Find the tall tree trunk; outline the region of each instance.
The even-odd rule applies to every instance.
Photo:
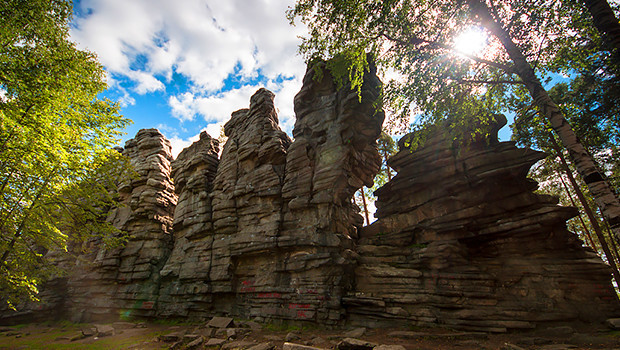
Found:
[[[620,23],[616,17],[609,3],[605,0],[580,0],[584,3],[592,17],[594,26],[596,27],[598,31],[602,33],[604,37],[612,46],[618,50],[618,54],[620,55]]]
[[[556,141],[553,135],[549,135],[553,147],[560,160],[562,167],[568,178],[591,223],[603,251],[612,269],[612,274],[618,285],[620,286],[620,271],[616,262],[615,256],[610,249],[598,221],[586,199],[584,194],[575,179],[566,160],[563,155],[560,147]],[[613,240],[613,236],[609,238]]]
[[[360,189],[363,206],[364,212],[365,213],[366,225],[368,225],[370,224],[369,219],[369,214],[365,197],[365,193],[364,192],[363,187]]]
[[[520,49],[513,41],[506,29],[494,19],[487,5],[480,0],[466,0],[475,15],[479,17],[485,27],[495,36],[499,39],[514,64],[513,70],[521,79],[530,93],[542,115],[546,117],[569,153],[570,158],[587,185],[597,204],[601,209],[608,221],[615,236],[620,238],[620,202],[608,182],[599,171],[593,159],[580,142],[558,106],[550,97]]]

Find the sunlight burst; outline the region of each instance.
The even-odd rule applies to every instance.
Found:
[[[454,49],[459,53],[469,55],[474,55],[479,53],[486,47],[487,43],[487,36],[484,31],[480,28],[476,27],[472,27],[459,34],[455,39],[454,45]]]

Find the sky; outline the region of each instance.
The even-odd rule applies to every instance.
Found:
[[[251,95],[262,86],[275,93],[281,128],[291,136],[294,123],[293,99],[301,87],[306,64],[296,50],[306,29],[301,22],[292,27],[286,17],[286,10],[294,4],[292,0],[74,0],[74,18],[70,32],[72,40],[81,48],[96,53],[106,70],[109,89],[102,95],[121,104],[121,114],[134,121],[119,144],[122,145],[142,128],[157,128],[171,141],[174,156],[198,139],[201,131],[206,130],[212,137],[219,137],[221,129],[233,111],[248,107]],[[500,139],[507,140],[511,135],[507,126],[500,133]]]
[[[235,110],[248,107],[251,95],[262,86],[276,93],[275,103],[279,113],[280,127],[290,135],[294,124],[293,97],[300,89],[305,67],[302,57],[297,54],[297,48],[306,29],[300,23],[292,27],[286,18],[286,9],[294,4],[293,0],[95,0],[74,0],[74,19],[69,33],[79,48],[95,52],[106,70],[109,89],[102,95],[121,104],[121,113],[133,121],[121,143],[133,137],[141,128],[158,128],[173,144],[173,156],[195,141],[202,130],[206,130],[213,137],[219,137],[221,127]]]

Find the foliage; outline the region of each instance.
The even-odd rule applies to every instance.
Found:
[[[342,53],[349,59],[348,70],[334,69],[331,74],[344,76],[366,64],[361,58],[368,52],[374,57],[386,76],[393,76],[384,89],[385,104],[402,120],[407,120],[414,112],[418,115],[414,129],[428,130],[428,124],[438,126],[460,142],[480,139],[493,131],[494,113],[508,111],[519,112],[518,105],[524,103],[541,114],[538,126],[542,131],[548,122],[559,137],[611,226],[616,237],[620,240],[620,201],[616,192],[603,177],[594,159],[586,150],[566,120],[565,114],[547,92],[541,81],[551,82],[553,74],[571,75],[577,70],[586,81],[598,80],[602,90],[590,90],[596,98],[591,110],[617,110],[617,80],[607,78],[617,76],[619,52],[609,45],[605,48],[585,6],[577,0],[549,0],[543,1],[523,0],[499,2],[484,0],[386,0],[299,0],[288,14],[292,24],[297,17],[307,24],[310,32],[300,48],[308,60],[314,57],[330,58]],[[487,35],[487,46],[483,53],[468,52],[460,46],[461,34],[477,29]],[[416,133],[407,143],[414,148],[424,140],[424,133]],[[598,113],[582,113],[583,124],[597,122]],[[617,122],[611,119],[612,131],[617,131]],[[586,91],[590,88],[585,82],[581,87]]]
[[[105,72],[92,53],[79,50],[69,40],[68,27],[72,11],[71,2],[62,0],[36,0],[30,1],[6,0],[0,4],[0,89],[0,289],[9,302],[14,301],[18,295],[34,297],[37,284],[53,273],[42,258],[48,250],[66,249],[67,233],[81,239],[90,233],[107,234],[113,230],[102,215],[107,207],[115,203],[108,191],[114,178],[125,172],[119,153],[110,149],[120,134],[119,130],[130,122],[118,114],[118,105],[96,96],[106,88]]]
[[[522,81],[517,75],[507,52],[476,15],[469,1],[453,0],[426,1],[422,0],[398,1],[356,0],[299,0],[288,16],[292,23],[298,18],[308,26],[310,32],[299,49],[309,61],[314,57],[345,57],[349,62],[331,67],[334,75],[353,77],[353,85],[361,84],[362,75],[352,73],[367,65],[365,52],[372,53],[386,77],[392,77],[385,86],[385,105],[390,109],[392,118],[398,118],[403,126],[416,114],[413,129],[423,129],[426,124],[436,124],[449,119],[449,130],[457,139],[470,132],[488,134],[493,113],[515,110],[509,97],[531,98]],[[571,0],[560,1],[556,0],[544,1],[520,0],[507,2],[491,2],[491,12],[506,26],[512,38],[538,74],[543,77],[553,73],[569,71],[582,64],[579,59],[587,57],[589,48],[584,47],[585,38],[598,35],[588,19],[587,11],[581,3]],[[487,35],[487,48],[480,54],[458,51],[460,35],[469,30],[477,30]],[[584,48],[571,57],[566,54],[577,47]],[[566,30],[579,25],[579,30]]]
[[[375,207],[376,198],[373,193],[380,187],[386,184],[392,178],[392,171],[387,164],[388,158],[396,153],[397,149],[396,143],[391,135],[383,131],[377,141],[378,150],[382,160],[379,172],[375,177],[373,186],[370,188],[363,186],[360,190],[355,193],[354,200],[356,205],[363,210],[369,210],[368,217],[371,222],[374,213],[369,212]],[[366,208],[364,208],[361,190],[362,191],[366,202]],[[367,225],[371,223],[366,222]]]
[[[567,82],[559,82],[549,90],[549,94],[559,107],[588,152],[594,156],[615,189],[619,188],[620,167],[620,156],[618,149],[620,131],[619,106],[617,102],[620,97],[619,62],[613,48],[609,44],[593,26],[591,16],[584,12],[574,11],[566,25],[578,34],[571,36],[564,36],[564,43],[548,67],[569,77]],[[572,205],[560,180],[563,171],[558,172],[556,159],[558,151],[553,145],[552,140],[551,127],[537,112],[525,96],[515,95],[511,101],[512,107],[516,112],[515,122],[512,126],[514,140],[521,145],[540,149],[550,154],[547,159],[539,164],[535,173],[538,180],[542,181],[544,190],[559,197],[564,205]],[[592,231],[591,224],[587,219],[582,225],[579,219],[574,219],[569,224],[574,231],[582,235],[585,229]],[[573,169],[572,173],[580,185],[582,192],[588,195],[590,207],[596,208],[591,195],[582,180]],[[578,7],[580,3],[566,1],[567,6]],[[597,215],[600,227],[604,227],[601,216]],[[576,200],[577,206],[582,205]]]

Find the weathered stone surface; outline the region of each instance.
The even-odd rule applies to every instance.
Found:
[[[239,340],[238,341],[234,341],[229,343],[227,343],[221,346],[221,350],[228,350],[239,349],[241,350],[250,348],[256,345],[256,343],[255,342]]]
[[[96,336],[99,337],[111,336],[114,335],[115,331],[113,327],[108,325],[96,325],[94,326],[96,329]]]
[[[383,112],[376,109],[374,103],[379,96],[380,82],[372,69],[365,74],[360,98],[347,84],[339,90],[329,74],[324,74],[320,80],[315,79],[315,69],[322,69],[324,73],[328,72],[324,65],[319,65],[307,71],[302,89],[295,98],[296,123],[293,132],[295,140],[288,150],[285,179],[282,194],[285,204],[281,233],[278,239],[278,246],[290,252],[281,258],[286,262],[280,269],[285,270],[290,289],[296,292],[289,294],[288,310],[279,310],[293,319],[314,320],[326,324],[340,322],[344,316],[340,298],[353,286],[353,262],[351,256],[358,229],[362,226],[363,220],[351,199],[354,193],[364,185],[371,186],[381,163],[376,144],[384,117]]]
[[[351,338],[357,338],[361,337],[365,334],[366,330],[366,328],[362,327],[360,327],[347,332],[343,334],[344,337]]]
[[[227,317],[214,317],[208,322],[207,327],[214,328],[226,328],[231,327],[234,325],[233,320],[233,318]]]
[[[191,341],[186,345],[186,349],[196,349],[200,347],[204,342],[204,338],[202,336],[198,336],[197,338]]]
[[[319,348],[305,345],[301,344],[292,343],[288,342],[285,342],[283,345],[282,349],[285,350],[322,350],[322,348]]]
[[[358,339],[352,338],[345,338],[337,344],[336,349],[341,350],[370,350],[378,346],[378,344]]]
[[[157,129],[143,129],[138,132],[135,138],[127,141],[122,154],[128,158],[136,173],[136,177],[118,187],[121,206],[111,210],[107,218],[116,227],[128,234],[129,239],[123,248],[111,250],[104,249],[99,240],[95,239],[87,243],[83,255],[71,261],[73,265],[67,268],[70,274],[63,294],[66,299],[65,306],[75,321],[114,319],[123,312],[127,316],[147,317],[155,314],[156,302],[159,292],[159,271],[169,255],[172,244],[172,216],[177,200],[170,174],[171,148],[170,143]]]
[[[389,163],[399,173],[377,192],[377,222],[362,229],[363,221],[351,197],[363,185],[370,186],[381,163],[376,144],[384,114],[374,108],[380,85],[372,66],[366,73],[360,96],[346,84],[339,89],[322,62],[307,70],[302,89],[295,98],[296,121],[292,140],[279,128],[273,93],[261,88],[251,98],[249,108],[236,111],[223,130],[228,138],[218,159],[220,143],[205,133],[171,163],[170,144],[156,129],[141,130],[123,151],[135,168],[138,177],[120,185],[118,191],[123,205],[111,210],[108,219],[130,237],[125,247],[107,252],[96,239],[86,244],[90,251],[77,258],[56,259],[69,267],[71,275],[49,282],[41,295],[47,313],[66,310],[75,322],[112,317],[174,317],[207,319],[215,315],[265,321],[277,320],[314,322],[323,325],[396,326],[400,324],[439,325],[466,330],[494,332],[532,328],[547,321],[600,321],[619,315],[608,267],[592,252],[583,248],[575,235],[566,230],[566,220],[576,213],[575,209],[559,207],[555,198],[534,193],[537,184],[525,177],[530,167],[544,155],[496,139],[476,140],[459,149],[437,130],[430,133],[425,146],[411,153],[405,146],[407,136],[400,141],[400,150]],[[215,332],[219,338],[242,338],[249,329],[223,328]],[[206,338],[214,334],[206,328],[194,332]],[[206,346],[221,345],[225,340],[210,339]],[[462,333],[462,339],[475,338],[477,333]],[[27,314],[20,310],[13,320]],[[324,72],[317,80],[316,69]]]
[[[210,347],[219,346],[225,343],[226,343],[226,339],[212,338],[210,338],[205,344],[206,347]]]
[[[517,328],[533,328],[537,322],[575,320],[600,321],[618,312],[618,303],[610,284],[610,269],[589,250],[582,247],[578,237],[567,231],[565,221],[576,213],[574,208],[559,207],[555,198],[534,193],[537,184],[526,177],[529,167],[545,155],[536,151],[516,148],[512,142],[498,142],[495,135],[487,142],[479,140],[459,149],[437,128],[428,138],[424,147],[412,152],[403,143],[410,135],[404,137],[399,144],[401,149],[388,163],[399,172],[391,181],[377,191],[377,221],[362,231],[358,247],[359,264],[356,270],[356,293],[344,299],[351,320],[366,324],[370,315],[386,324],[404,323],[441,324],[458,329],[500,332]]]
[[[404,346],[400,345],[378,345],[373,348],[373,350],[406,350],[406,348]]]
[[[210,148],[209,154],[214,155],[216,148],[201,140],[182,153],[173,165],[173,175],[179,184],[177,188],[179,203],[175,212],[175,245],[172,255],[161,272],[163,280],[160,292],[158,313],[167,316],[205,316],[215,313],[233,314],[245,318],[309,320],[330,324],[342,321],[341,294],[352,284],[352,261],[347,258],[361,220],[357,208],[352,205],[351,196],[363,184],[370,184],[380,163],[376,143],[384,115],[374,109],[373,103],[378,94],[378,79],[369,71],[361,104],[356,93],[346,86],[338,89],[327,73],[320,82],[313,80],[314,70],[309,70],[305,79],[305,85],[296,99],[298,119],[294,132],[296,139],[294,143],[278,128],[278,119],[271,92],[261,89],[252,96],[249,108],[234,112],[224,129],[227,139],[214,177],[212,169],[203,174],[184,164],[199,164],[194,159],[198,149]],[[182,179],[195,177],[203,179],[202,183],[207,194],[194,201],[196,210],[209,212],[188,223],[185,212],[190,182]]]
[[[249,347],[248,350],[270,350],[275,349],[275,345],[273,343],[269,342],[265,342]]]
[[[612,318],[606,320],[606,325],[610,328],[616,330],[620,330],[620,318]]]

